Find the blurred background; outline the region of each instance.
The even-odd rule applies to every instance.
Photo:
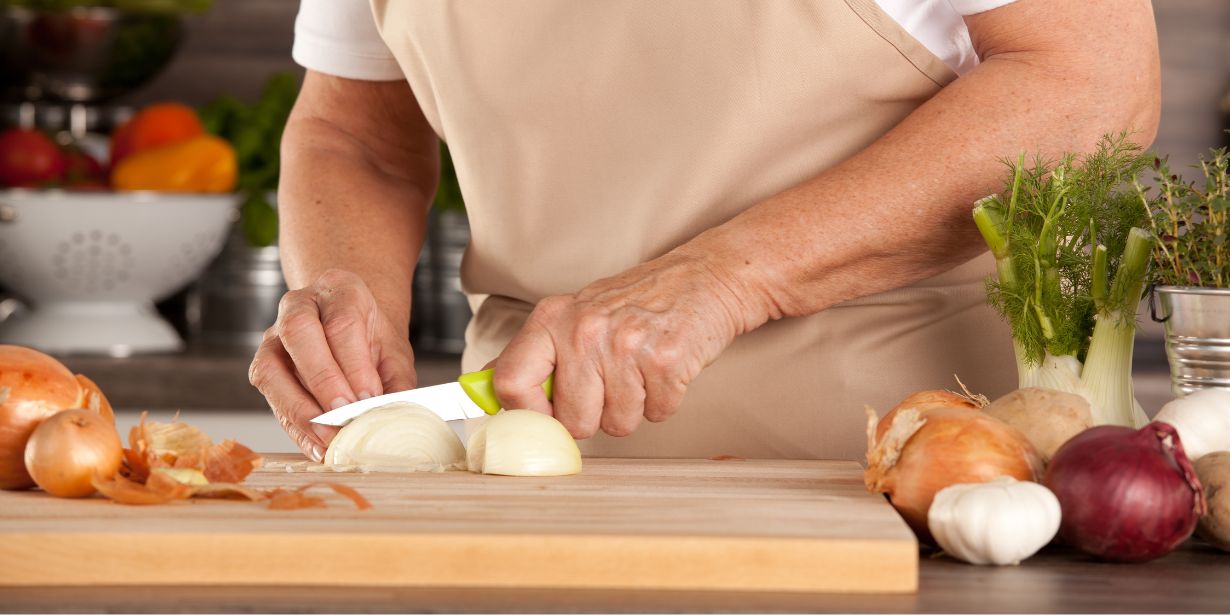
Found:
[[[0,167],[13,157],[47,156],[28,164],[62,165],[57,194],[43,203],[32,197],[0,199],[0,341],[41,346],[99,382],[118,409],[199,412],[193,420],[207,430],[213,421],[229,432],[242,420],[245,442],[265,451],[287,448],[263,401],[247,383],[247,364],[285,289],[276,246],[278,138],[303,72],[289,58],[298,2],[279,0],[0,0],[0,128],[34,128],[55,142],[50,150],[27,135],[0,141]],[[1230,3],[1226,0],[1155,0],[1163,66],[1163,110],[1156,150],[1169,155],[1175,168],[1185,169],[1210,147],[1224,145],[1230,122]],[[420,384],[431,384],[455,377],[469,309],[459,288],[458,269],[468,233],[460,191],[447,163],[414,285],[413,343],[420,358]],[[156,140],[186,129],[180,104],[195,110],[200,132],[222,138],[238,160],[233,185],[187,206],[156,200],[124,204],[111,202],[105,184],[125,164],[125,177],[137,187],[174,180],[181,165],[208,169],[215,155],[207,138],[163,160],[139,150],[141,138]],[[1159,328],[1144,311],[1135,355],[1139,373],[1157,373],[1164,384],[1166,364]],[[133,127],[124,146],[115,131],[126,123]],[[204,170],[182,181],[211,182]],[[3,225],[23,230],[5,236]]]

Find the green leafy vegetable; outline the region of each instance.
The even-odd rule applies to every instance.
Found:
[[[1023,155],[1012,165],[1004,196],[997,195],[981,200],[974,208],[974,220],[997,261],[997,279],[988,282],[988,300],[1010,324],[1016,350],[1020,387],[1036,386],[1078,393],[1089,399],[1095,424],[1135,425],[1145,420],[1133,396],[1130,375],[1136,309],[1142,295],[1153,243],[1150,234],[1140,227],[1148,222],[1133,188],[1137,177],[1150,163],[1139,147],[1123,135],[1103,138],[1095,152],[1082,157],[1069,155],[1053,163],[1037,158],[1027,166]]]
[[[298,80],[292,73],[282,72],[271,77],[258,100],[250,106],[229,95],[220,97],[201,110],[200,116],[206,130],[230,141],[235,150],[239,168],[238,190],[244,194],[244,203],[240,211],[240,227],[250,244],[258,247],[271,245],[277,238],[277,213],[268,196],[277,189],[280,169],[280,144],[283,131],[298,92]]]

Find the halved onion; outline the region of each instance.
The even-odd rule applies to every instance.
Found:
[[[582,470],[581,455],[576,443],[564,426],[551,416],[528,410],[505,410],[491,417],[470,437],[467,449],[468,468],[473,472],[514,476],[554,476],[576,474]]]
[[[389,404],[372,410],[358,417],[344,427],[331,442],[324,458],[324,464],[332,466],[356,466],[361,470],[404,471],[440,471],[465,468],[465,451],[459,439],[446,422],[427,408],[417,404],[403,402]]]

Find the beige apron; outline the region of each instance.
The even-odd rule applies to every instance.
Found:
[[[785,188],[801,183],[867,146],[956,77],[949,68],[879,9],[873,0],[748,1],[632,0],[613,2],[558,0],[444,2],[373,0],[379,32],[398,60],[430,124],[451,147],[469,214],[473,237],[462,266],[463,287],[480,303],[468,330],[463,369],[474,371],[499,354],[540,298],[575,290],[653,258]],[[680,412],[663,424],[644,423],[630,438],[595,437],[581,445],[589,455],[632,456],[858,458],[865,452],[863,404],[887,410],[912,389],[954,387],[954,372],[975,389],[993,395],[1011,389],[1015,376],[1007,332],[984,303],[983,281],[991,266],[984,256],[928,281],[846,303],[814,316],[774,322],[739,338],[690,385]]]

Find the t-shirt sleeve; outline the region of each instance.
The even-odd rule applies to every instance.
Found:
[[[308,69],[335,76],[359,80],[390,81],[405,79],[404,74],[378,32],[368,0],[301,0],[295,24],[295,33],[292,55],[295,62]]]
[[[950,5],[959,14],[963,16],[971,15],[987,11],[1007,5],[1017,0],[949,0]]]

